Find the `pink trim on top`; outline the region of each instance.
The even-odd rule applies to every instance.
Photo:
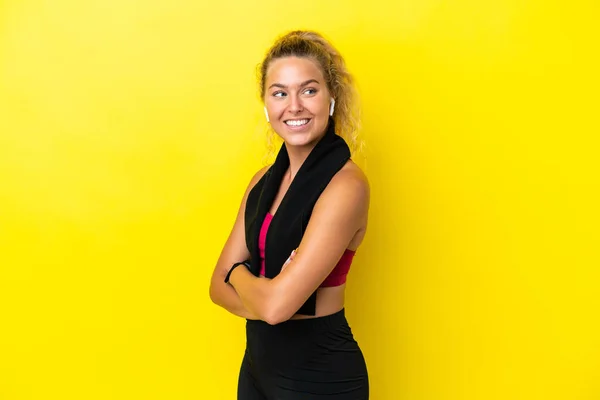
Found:
[[[269,213],[267,213],[264,220],[260,230],[258,242],[259,248],[259,254],[261,261],[261,266],[260,275],[265,277],[265,257],[266,239],[267,231],[274,216]]]
[[[337,264],[328,276],[319,287],[332,287],[341,285],[345,283],[354,256],[356,252],[352,250],[346,249]],[[273,214],[267,213],[261,227],[258,240],[259,250],[259,255],[261,259],[261,266],[260,275],[265,276],[265,257],[266,237],[268,229],[273,218]]]

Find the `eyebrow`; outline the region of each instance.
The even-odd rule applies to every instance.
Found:
[[[311,83],[315,83],[319,84],[319,82],[315,79],[310,79],[306,81],[305,81],[302,83],[301,83],[300,87],[303,87]],[[285,89],[287,88],[287,86],[279,83],[274,83],[268,87],[270,89],[273,87],[277,87]]]

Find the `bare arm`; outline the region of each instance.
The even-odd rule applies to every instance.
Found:
[[[253,177],[243,197],[234,225],[221,253],[212,275],[210,286],[210,297],[213,302],[230,312],[238,316],[249,319],[260,319],[257,315],[251,312],[245,307],[235,289],[230,285],[224,282],[225,277],[229,269],[234,263],[249,259],[250,255],[246,245],[245,236],[244,216],[245,212],[246,202],[249,192],[265,173],[268,168],[263,168]]]
[[[245,268],[237,268],[231,273],[230,281],[247,309],[261,319],[271,324],[276,324],[291,318],[294,314],[326,278],[333,269],[356,233],[366,225],[369,203],[369,187],[365,177],[355,171],[349,170],[338,173],[324,191],[315,206],[305,234],[296,254],[281,273],[271,280],[258,279]]]

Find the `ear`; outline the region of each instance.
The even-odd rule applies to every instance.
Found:
[[[333,98],[331,98],[330,108],[330,112],[329,115],[332,116],[333,116],[335,105],[335,99]]]
[[[269,115],[266,107],[265,105],[264,110],[267,122],[270,122]]]

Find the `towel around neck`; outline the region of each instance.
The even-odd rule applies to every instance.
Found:
[[[265,255],[265,276],[272,279],[279,274],[283,265],[293,250],[299,247],[315,204],[319,197],[333,177],[345,164],[350,158],[350,150],[343,138],[336,134],[334,120],[330,118],[326,132],[310,153],[298,171],[272,219],[266,238]],[[246,243],[251,255],[250,263],[252,274],[259,276],[261,265],[258,246],[258,239],[262,223],[276,196],[289,165],[289,156],[284,143],[278,153],[274,163],[249,193],[245,210],[245,225]],[[316,290],[299,310],[296,314],[316,315]]]

